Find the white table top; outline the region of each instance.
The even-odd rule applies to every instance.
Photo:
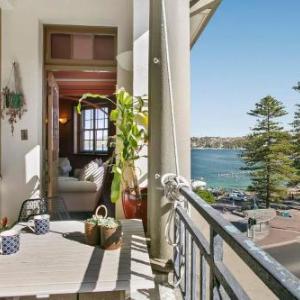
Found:
[[[50,223],[50,232],[45,235],[37,235],[22,231],[21,236],[21,246],[19,252],[10,256],[0,255],[0,297],[37,296],[46,296],[56,294],[67,294],[123,290],[151,289],[155,287],[145,238],[141,220],[122,220],[123,232],[123,246],[120,250],[105,251],[97,247],[89,246],[84,243],[84,223],[79,221],[58,221]],[[24,224],[20,223],[15,228],[22,228]]]

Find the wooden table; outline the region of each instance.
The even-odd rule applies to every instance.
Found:
[[[22,231],[21,236],[21,247],[18,253],[8,256],[0,255],[0,297],[15,297],[26,296],[47,297],[53,295],[79,295],[83,298],[88,295],[87,293],[106,292],[102,294],[92,294],[99,299],[104,295],[104,299],[123,299],[126,290],[149,289],[154,288],[154,281],[142,224],[141,220],[122,220],[123,232],[123,246],[120,250],[106,251],[99,248],[86,245],[84,241],[84,223],[79,221],[58,221],[50,223],[50,232],[45,235],[37,235]],[[24,228],[25,223],[19,223],[16,228]]]

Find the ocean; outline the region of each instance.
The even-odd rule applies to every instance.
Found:
[[[240,169],[244,166],[244,164],[240,157],[241,152],[240,150],[220,149],[192,149],[191,156],[191,178],[196,180],[201,179],[207,183],[208,187],[217,188],[222,188],[227,190],[238,189],[244,190],[249,186],[250,180],[248,172]]]

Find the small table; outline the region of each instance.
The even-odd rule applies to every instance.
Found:
[[[0,297],[17,297],[26,296],[47,297],[53,295],[74,295],[83,299],[90,293],[97,293],[97,299],[125,299],[125,291],[141,289],[154,289],[154,280],[151,268],[142,222],[138,220],[122,220],[123,234],[123,244],[121,250],[105,251],[97,247],[86,245],[84,241],[84,223],[80,221],[60,221],[50,222],[50,232],[45,235],[36,235],[22,230],[20,252],[8,256],[0,255]],[[19,229],[26,227],[26,223],[19,223],[14,228]]]

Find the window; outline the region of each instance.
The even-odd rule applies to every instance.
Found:
[[[95,153],[108,152],[109,120],[109,107],[104,107],[100,109],[91,108],[87,108],[83,109],[81,114],[80,121],[80,152]]]
[[[44,32],[46,44],[44,56],[45,55],[45,63],[51,65],[81,65],[88,66],[92,65],[103,66],[108,66],[112,67],[116,66],[117,46],[117,28],[113,27],[97,27],[65,26],[47,25]]]

